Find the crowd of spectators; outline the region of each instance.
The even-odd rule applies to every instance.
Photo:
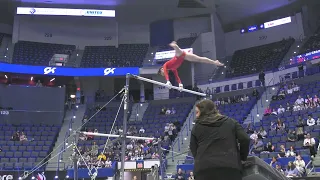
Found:
[[[284,113],[288,112],[292,113],[297,111],[310,109],[319,107],[319,98],[315,94],[312,98],[309,94],[304,97],[298,94],[300,91],[300,87],[293,82],[288,84],[284,84],[280,87],[278,95],[274,96],[272,100],[281,100],[286,98],[286,96],[296,93],[298,98],[291,105],[288,101],[285,106],[279,105],[278,108],[272,108],[269,106],[265,109],[264,116],[272,116],[277,121],[271,121],[270,128],[268,132],[261,126],[259,130],[256,130],[248,123],[246,130],[253,142],[249,153],[252,155],[257,155],[267,153],[272,153],[277,155],[272,158],[270,165],[288,177],[299,177],[305,175],[305,163],[298,151],[296,151],[294,144],[289,147],[284,145],[287,142],[295,142],[302,141],[302,148],[308,150],[312,159],[317,155],[316,148],[317,150],[315,138],[312,136],[306,127],[311,126],[320,125],[320,117],[313,117],[313,114],[308,114],[308,118],[303,119],[301,115],[297,116],[296,124],[286,124],[282,119]],[[268,137],[269,134],[286,134],[286,139],[282,140],[283,144],[278,144],[278,148],[271,142],[264,143],[263,139]],[[293,162],[291,161],[286,164],[281,164],[277,159],[285,157],[294,157],[295,159]],[[292,127],[295,125],[295,128]]]
[[[18,131],[14,133],[11,138],[11,141],[29,141],[27,137],[24,132],[23,132]],[[33,139],[29,140],[32,141],[32,140]]]

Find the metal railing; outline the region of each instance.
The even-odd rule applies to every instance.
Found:
[[[191,135],[191,122],[192,124],[194,117],[195,119],[195,114],[193,110],[189,116],[186,120],[183,126],[180,131],[180,132],[176,138],[173,142],[171,146],[172,147],[171,152],[171,156],[172,162],[174,162],[175,152],[180,152],[181,150],[181,145],[184,144],[184,138],[189,136],[190,133]],[[177,150],[175,149],[174,148],[177,143]],[[184,130],[187,129],[185,135],[184,134]]]

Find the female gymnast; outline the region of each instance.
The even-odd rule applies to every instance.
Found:
[[[159,69],[158,73],[166,78],[167,82],[166,84],[172,86],[171,82],[169,81],[168,70],[170,70],[174,73],[176,80],[179,84],[179,88],[183,88],[183,84],[181,82],[177,69],[180,67],[184,60],[190,61],[191,62],[195,62],[211,64],[219,66],[224,66],[224,64],[223,64],[217,60],[212,60],[208,58],[204,57],[201,57],[191,53],[182,51],[175,41],[174,41],[169,44],[175,51],[175,57],[168,61]]]

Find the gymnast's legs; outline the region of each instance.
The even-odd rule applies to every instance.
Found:
[[[191,53],[186,52],[186,54],[184,58],[186,60],[192,62],[204,63],[217,65],[218,66],[222,66],[225,64],[223,64],[217,60],[212,60],[206,57],[201,57]],[[183,52],[180,48],[176,43],[175,41],[174,41],[169,44],[169,46],[171,46],[175,51],[175,55],[176,57],[180,57],[183,53]]]

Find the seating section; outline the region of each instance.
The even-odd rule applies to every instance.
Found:
[[[34,42],[22,41],[17,42],[14,47],[14,52],[12,62],[16,64],[40,65],[47,66],[49,65],[49,62],[54,54],[67,54],[71,55],[74,50],[76,49],[76,45],[66,45],[58,44],[42,43]]]
[[[250,98],[249,96],[249,101],[240,102],[236,103],[220,105],[218,107],[219,111],[223,114],[235,119],[236,120],[241,124],[243,123],[243,122],[251,111],[251,110],[257,102],[258,98],[256,97],[251,96]],[[260,94],[262,94],[261,92]]]
[[[299,52],[299,54],[304,54],[312,51],[319,50],[320,50],[320,27],[319,27],[316,32],[312,35],[302,47]]]
[[[118,48],[114,46],[86,46],[85,49],[82,59],[81,63],[81,67],[134,67],[138,67],[142,66],[142,63],[148,50],[149,45],[147,44],[120,44]]]
[[[61,126],[33,125],[25,125],[15,126],[8,124],[0,124],[0,146],[1,150],[0,155],[1,162],[0,163],[0,170],[30,170],[46,157],[52,150],[54,143],[55,142]],[[18,131],[24,132],[28,139],[27,141],[14,141],[10,140],[13,134]],[[40,170],[45,170],[42,166]]]
[[[144,136],[151,136],[156,137],[159,131],[160,135],[164,136],[164,128],[167,123],[172,123],[178,120],[182,126],[193,106],[194,102],[186,103],[173,103],[175,102],[168,104],[154,105],[150,104],[147,109],[145,113],[142,121],[136,122],[128,122],[128,127],[135,126],[139,130],[142,126],[145,130]],[[83,127],[88,130],[92,130],[96,129],[100,132],[105,132],[109,133],[118,110],[118,107],[108,107],[101,111]],[[174,107],[177,113],[172,115],[161,115],[160,112],[163,107],[171,108]],[[123,110],[121,107],[115,126],[116,129],[123,126]],[[104,145],[106,141],[104,137],[95,137],[94,140],[96,140],[99,146]],[[97,108],[88,108],[86,112],[87,116],[90,117],[96,112]],[[87,141],[80,141],[78,146],[91,146],[93,142]]]
[[[284,40],[277,42],[260,46],[250,48],[236,51],[233,56],[231,61],[230,68],[227,73],[227,77],[234,77],[246,75],[260,72],[262,70],[271,70],[278,67],[291,46],[294,42],[293,38]]]
[[[198,37],[189,37],[185,38],[181,38],[177,40],[177,44],[178,44],[180,48],[191,48],[192,45],[197,38]],[[163,46],[160,46],[158,50],[156,51],[165,51],[172,50],[172,48],[171,47],[167,47],[169,46],[167,45]]]

